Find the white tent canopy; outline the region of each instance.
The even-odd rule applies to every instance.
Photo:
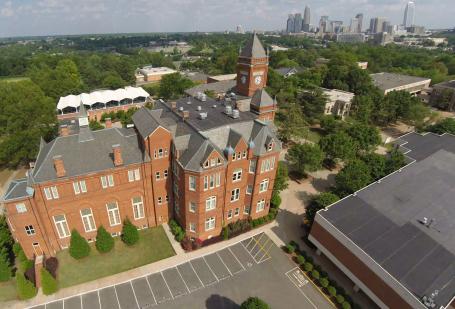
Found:
[[[140,97],[146,98],[150,96],[143,88],[139,87],[135,87],[127,86],[127,87],[115,90],[102,90],[96,91],[89,93],[83,93],[79,95],[70,95],[60,98],[57,107],[58,111],[68,107],[78,108],[82,100],[83,105],[91,106],[96,103],[101,103],[105,104],[111,101],[117,101],[119,102],[125,99],[134,99]]]

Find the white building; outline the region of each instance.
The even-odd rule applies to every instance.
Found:
[[[343,119],[349,115],[351,105],[354,97],[354,93],[344,91],[335,89],[328,89],[322,88],[323,92],[326,96],[328,100],[325,107],[325,115],[331,115],[340,117]]]
[[[408,1],[404,12],[404,16],[403,23],[404,27],[410,27],[414,25],[415,9],[415,5],[414,1]]]

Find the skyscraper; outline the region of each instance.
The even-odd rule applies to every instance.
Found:
[[[386,19],[381,17],[375,17],[377,18],[372,18],[370,22],[370,33],[380,33],[387,30],[384,29],[384,24],[386,21]]]
[[[364,17],[362,13],[358,13],[356,16],[356,17],[358,20],[358,27],[357,32],[360,33],[362,32],[363,28],[363,17]]]
[[[410,27],[413,25],[414,25],[415,5],[414,1],[408,1],[406,5],[406,7],[404,13],[403,26],[406,27]]]
[[[287,33],[291,33],[294,32],[294,16],[293,14],[289,14],[287,21],[287,25],[286,30]]]
[[[306,32],[309,32],[311,20],[311,16],[310,9],[308,6],[306,6],[304,12],[304,16],[302,30]]]
[[[301,13],[296,13],[294,16],[294,32],[297,33],[301,32],[302,30],[302,23],[303,21]]]
[[[353,33],[360,32],[358,31],[359,27],[359,19],[357,18],[351,18],[349,29],[349,32]]]

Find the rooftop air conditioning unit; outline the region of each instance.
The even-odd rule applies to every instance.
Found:
[[[206,94],[202,94],[200,99],[202,102],[206,102],[207,100],[207,95]]]
[[[199,118],[202,119],[202,120],[207,118],[207,112],[202,112],[200,113],[199,114]]]
[[[197,111],[201,111],[201,106],[197,106]]]
[[[232,118],[236,119],[240,117],[240,114],[238,109],[234,109],[233,111],[232,109]]]
[[[184,108],[183,107],[179,107],[179,111],[184,111]]]
[[[232,114],[232,107],[229,105],[228,104],[225,108],[225,114],[230,115]]]

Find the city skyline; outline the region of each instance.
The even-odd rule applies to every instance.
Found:
[[[407,0],[337,0],[333,1],[325,0],[320,1],[272,0],[247,1],[233,0],[229,4],[196,0],[172,0],[163,2],[139,0],[133,1],[120,0],[113,3],[106,0],[82,0],[78,1],[60,0],[27,0],[19,2],[0,0],[0,37],[41,35],[100,33],[149,32],[214,31],[235,31],[236,25],[241,24],[245,30],[283,30],[283,22],[290,13],[301,13],[303,18],[306,5],[311,9],[311,24],[316,25],[321,15],[326,15],[335,20],[343,20],[347,25],[356,13],[364,13],[364,27],[370,18],[378,16],[386,17],[392,24],[401,24]],[[452,28],[454,25],[451,18],[455,13],[455,6],[452,0],[429,0],[415,3],[415,24],[422,25],[428,28]]]

